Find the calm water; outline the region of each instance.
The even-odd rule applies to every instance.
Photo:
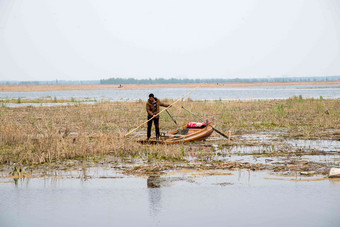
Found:
[[[288,86],[268,87],[264,86],[258,87],[244,87],[222,88],[201,88],[190,94],[189,98],[196,100],[237,100],[260,99],[286,99],[290,97],[302,95],[303,98],[320,98],[321,95],[324,98],[340,98],[340,87],[336,85],[332,86],[328,85],[324,86],[319,85],[315,86],[300,85],[298,86]],[[20,97],[27,98],[55,97],[59,99],[70,99],[72,98],[84,100],[88,99],[93,100],[125,101],[127,100],[134,101],[140,99],[147,99],[149,93],[154,93],[157,97],[162,99],[167,98],[177,99],[189,92],[192,88],[160,88],[162,89],[138,90],[121,90],[117,89],[107,90],[90,90],[58,91],[34,92],[0,92],[0,98],[16,98]]]
[[[232,175],[219,175],[211,176],[202,174],[176,171],[157,177],[140,177],[122,176],[109,169],[104,170],[93,169],[88,172],[87,180],[81,173],[72,173],[74,177],[78,174],[81,178],[73,178],[66,174],[64,178],[38,178],[20,181],[16,184],[12,183],[0,183],[0,226],[12,227],[21,226],[25,227],[56,226],[173,226],[339,226],[340,221],[340,181],[324,179],[313,181],[304,181],[314,179],[309,177],[300,178],[273,176],[266,172],[252,172],[246,171],[228,172]]]

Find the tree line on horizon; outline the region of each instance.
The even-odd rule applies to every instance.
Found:
[[[326,77],[292,77],[270,78],[249,78],[243,79],[239,78],[229,79],[182,79],[174,78],[166,79],[162,78],[150,79],[152,78],[146,79],[124,78],[118,78],[120,77],[115,78],[103,79],[100,80],[100,84],[174,84],[179,83],[177,84],[188,83],[248,83],[271,82],[289,82],[312,81],[329,81],[340,80],[340,76],[330,76]]]
[[[64,80],[42,81],[0,81],[0,84],[5,85],[65,85],[70,84],[68,85],[76,84],[74,85],[91,84],[161,84],[200,83],[248,83],[271,82],[292,82],[315,81],[333,81],[340,80],[340,76],[327,76],[323,77],[291,77],[269,78],[247,78],[219,79],[187,79],[173,78],[167,79],[163,78],[147,79],[125,78],[116,77],[107,79],[95,80],[88,80],[78,81]]]

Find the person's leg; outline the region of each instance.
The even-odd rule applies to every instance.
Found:
[[[149,120],[147,124],[147,138],[148,140],[151,136],[151,134],[152,122],[153,120],[150,120],[150,122]],[[148,120],[150,119],[152,117],[148,117]]]
[[[156,134],[156,138],[157,140],[160,136],[159,123],[159,118],[154,118],[154,122]]]

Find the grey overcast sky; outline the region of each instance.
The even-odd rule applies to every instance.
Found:
[[[340,75],[340,0],[212,0],[208,1],[196,0],[76,0],[0,0],[0,80],[93,80],[114,77],[157,78],[231,78],[317,76]]]

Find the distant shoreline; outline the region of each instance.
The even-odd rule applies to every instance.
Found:
[[[79,90],[100,90],[104,89],[127,90],[145,89],[166,88],[192,88],[201,86],[202,87],[209,87],[213,88],[222,87],[245,87],[268,86],[280,86],[303,85],[340,85],[340,81],[338,80],[336,81],[313,81],[291,82],[265,82],[243,83],[193,83],[171,84],[122,84],[120,87],[120,84],[96,84],[74,85],[0,85],[0,92],[17,92],[40,91]]]

